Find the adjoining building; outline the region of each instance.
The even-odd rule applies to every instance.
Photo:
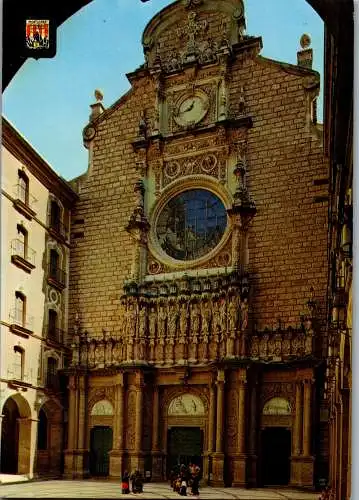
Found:
[[[64,435],[64,402],[58,370],[65,367],[72,351],[64,345],[67,343],[70,209],[77,196],[67,183],[59,177],[4,117],[2,123],[1,234],[1,275],[0,386],[1,428],[1,473],[26,475],[31,478],[36,475],[60,475],[63,469],[62,454]]]
[[[97,92],[89,123],[84,130],[84,142],[89,151],[89,172],[72,182],[79,195],[73,210],[70,279],[70,319],[73,353],[71,366],[65,371],[69,377],[68,435],[65,454],[65,477],[107,476],[118,479],[125,470],[141,469],[153,480],[164,480],[178,463],[198,462],[208,484],[241,486],[281,484],[311,488],[328,475],[328,421],[322,418],[327,342],[327,291],[328,163],[324,156],[322,130],[316,119],[316,101],[319,91],[319,74],[311,69],[312,53],[307,36],[302,37],[297,66],[261,57],[262,38],[245,35],[244,7],[241,0],[188,0],[175,2],[156,15],[146,27],[142,40],[146,63],[129,75],[131,90],[106,111]]]

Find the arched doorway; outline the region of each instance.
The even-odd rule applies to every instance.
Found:
[[[168,404],[167,415],[167,465],[166,469],[168,478],[172,470],[178,470],[181,464],[188,466],[191,463],[198,465],[203,473],[203,458],[205,438],[205,429],[206,413],[204,404],[201,398],[197,395],[191,392],[186,392],[172,398]]]
[[[3,407],[2,413],[3,417],[1,435],[1,459],[0,472],[6,474],[28,474],[30,470],[31,431],[31,411],[28,402],[20,395],[15,395],[7,399]]]
[[[90,437],[89,471],[91,476],[98,477],[108,477],[110,470],[110,456],[109,454],[113,446],[113,427],[114,409],[112,403],[104,398],[92,405],[90,425],[91,426]]]
[[[62,408],[59,402],[53,399],[46,401],[40,409],[38,414],[37,437],[36,472],[39,476],[45,477],[48,476],[59,476],[61,473],[63,434],[63,429]]]

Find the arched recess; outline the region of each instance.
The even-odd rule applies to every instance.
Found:
[[[19,394],[15,394],[7,399],[4,404],[2,410],[3,419],[2,419],[1,442],[1,463],[0,472],[10,474],[30,474],[31,431],[31,410],[29,404],[24,397]]]
[[[162,449],[166,450],[167,454],[167,476],[180,454],[182,463],[193,461],[203,470],[203,465],[202,458],[208,449],[208,398],[204,392],[191,387],[181,387],[168,391],[163,400],[162,413],[162,421],[163,435]],[[182,439],[184,446],[179,446]]]
[[[63,428],[63,409],[61,405],[55,398],[51,398],[44,403],[39,410],[38,419],[36,461],[35,468],[37,475],[44,477],[49,476],[57,476],[61,475],[62,469]]]

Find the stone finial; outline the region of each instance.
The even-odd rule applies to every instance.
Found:
[[[311,69],[312,68],[313,58],[313,51],[310,47],[311,43],[311,39],[309,35],[305,34],[303,34],[300,39],[300,43],[302,50],[297,51],[297,62],[298,66],[299,66]]]
[[[103,113],[105,109],[102,103],[103,97],[103,93],[98,89],[94,90],[94,94],[96,101],[95,103],[90,105],[91,111],[91,113],[89,119],[90,122],[94,121],[99,116]]]

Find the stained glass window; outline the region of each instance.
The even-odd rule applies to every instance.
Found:
[[[209,191],[202,189],[195,189],[182,192],[174,197],[165,205],[158,218],[156,230],[158,240],[163,250],[171,257],[178,260],[192,260],[200,258],[217,246],[224,234],[227,223],[227,215],[225,207],[219,198]]]

